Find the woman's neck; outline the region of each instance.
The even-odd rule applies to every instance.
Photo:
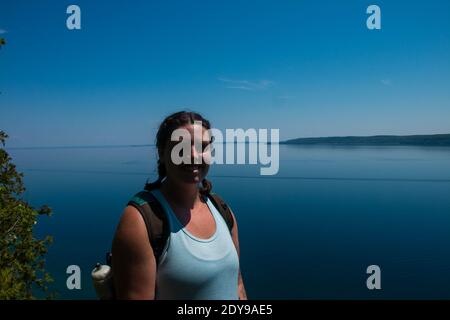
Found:
[[[193,208],[198,201],[200,201],[199,190],[197,184],[191,184],[177,183],[173,181],[166,177],[161,186],[161,191],[167,199],[177,206],[188,208]]]

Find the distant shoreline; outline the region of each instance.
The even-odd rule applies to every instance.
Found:
[[[279,144],[288,145],[318,145],[341,146],[446,146],[450,146],[450,134],[432,134],[430,135],[385,135],[363,136],[344,136],[322,137],[312,137],[291,139],[279,142]],[[64,146],[43,146],[21,147],[4,147],[8,150],[58,149],[79,149],[102,148],[118,148],[141,147],[154,147],[156,144],[130,144],[128,145],[116,145]],[[237,143],[243,143],[247,144],[251,143],[247,141],[245,142],[234,142]],[[268,141],[267,144],[271,144],[273,142]]]
[[[431,135],[407,135],[403,136],[397,135],[386,135],[364,136],[318,137],[292,139],[280,142],[280,144],[301,145],[332,145],[355,146],[450,146],[450,134],[433,134]]]

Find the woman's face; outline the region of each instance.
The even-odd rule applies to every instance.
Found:
[[[211,138],[209,131],[205,129],[202,125],[196,124],[188,124],[177,129],[185,129],[188,134],[178,141],[168,141],[161,159],[165,166],[166,167],[167,177],[174,181],[181,183],[196,184],[202,181],[206,176],[209,170],[209,165],[211,157],[211,152],[210,148]],[[190,146],[190,157],[186,157],[188,163],[174,164],[172,157],[172,150],[176,145],[179,151],[181,146],[182,141],[185,146]],[[178,156],[184,156],[182,148]]]

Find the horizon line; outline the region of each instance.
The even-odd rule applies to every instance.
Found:
[[[408,137],[425,136],[429,136],[450,135],[450,133],[439,133],[435,134],[421,134],[399,135],[382,134],[372,135],[353,135],[331,136],[302,137],[288,139],[277,142],[273,142],[269,141],[265,142],[253,142],[245,141],[221,142],[221,144],[227,144],[234,143],[239,144],[243,143],[248,144],[252,143],[281,144],[294,140],[303,139],[317,139],[338,138],[361,137],[359,138],[382,137]],[[122,144],[118,145],[86,145],[48,146],[36,146],[8,147],[4,146],[5,149],[16,150],[46,149],[75,149],[98,148],[117,148],[140,147],[145,147],[156,146],[156,144]]]

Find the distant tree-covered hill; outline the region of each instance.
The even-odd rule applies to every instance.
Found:
[[[450,134],[435,134],[431,135],[411,135],[405,136],[387,135],[365,136],[354,136],[332,137],[301,138],[293,139],[281,142],[279,143],[286,144],[317,145],[317,144],[336,145],[362,145],[385,146],[399,146],[404,145],[427,146],[450,146]]]

